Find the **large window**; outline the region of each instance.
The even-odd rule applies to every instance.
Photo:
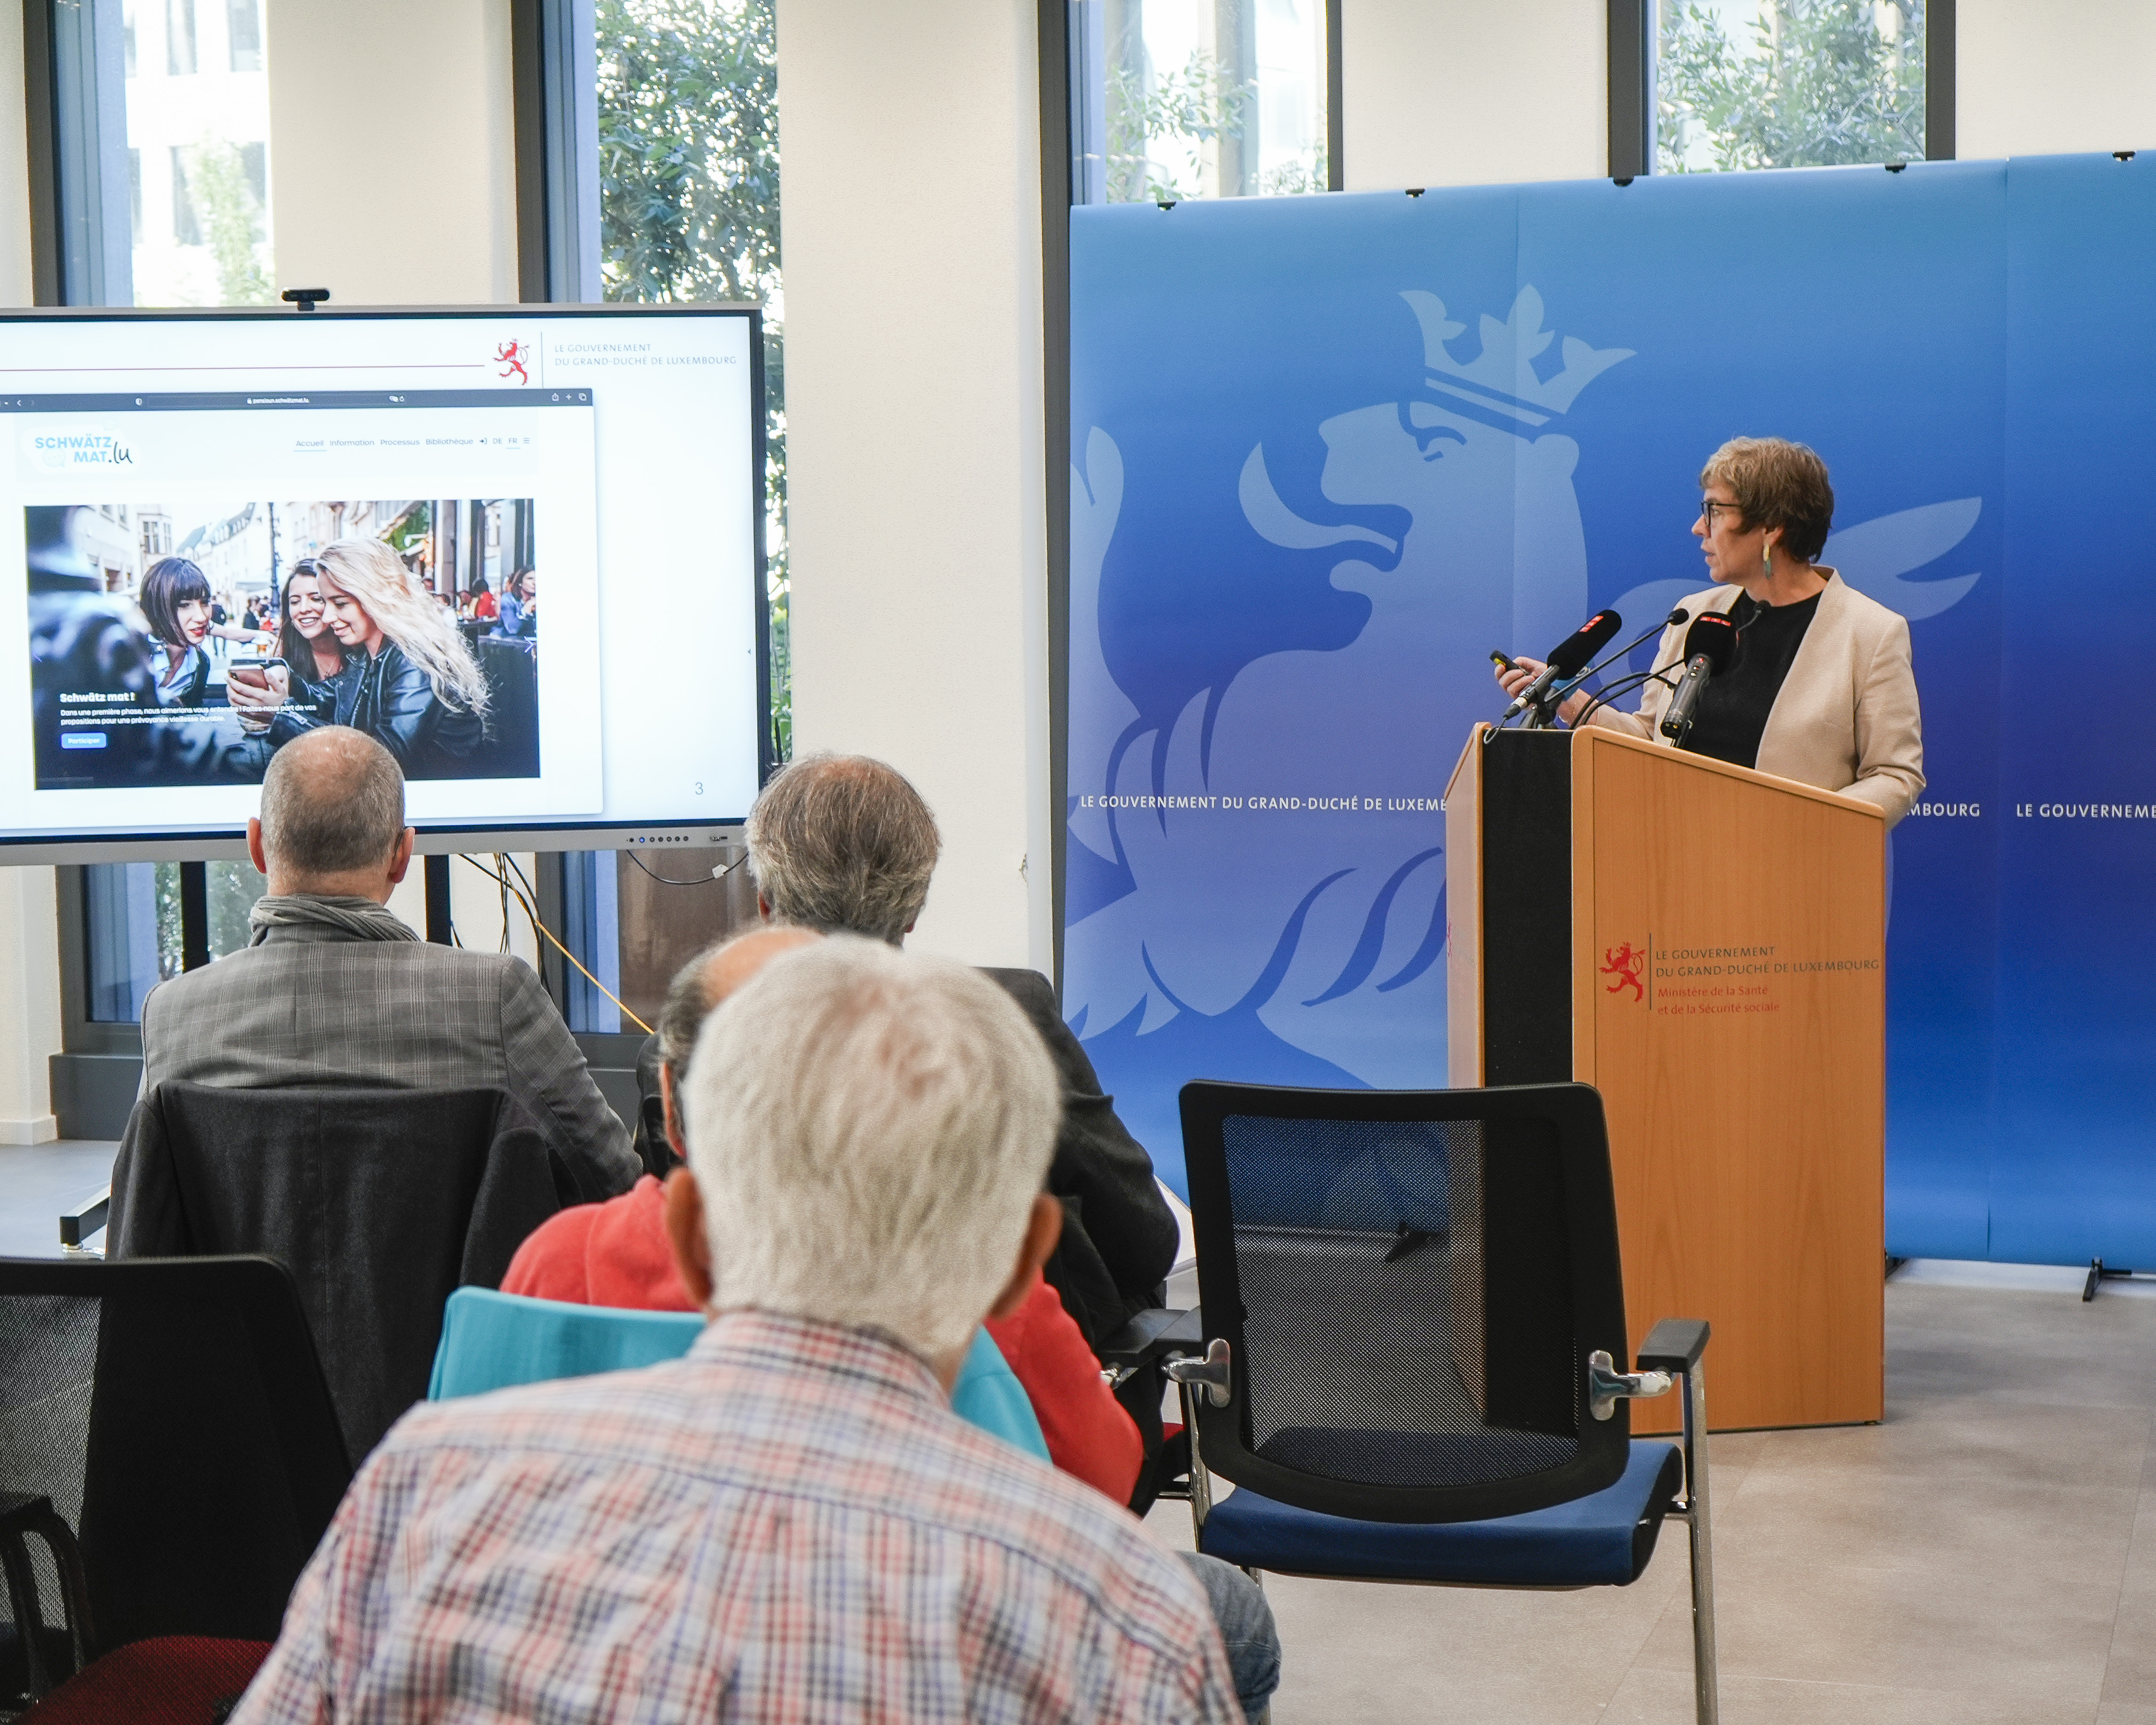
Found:
[[[184,898],[189,886],[185,865],[174,862],[93,865],[81,870],[87,971],[85,1004],[90,1022],[121,1024],[139,1022],[143,1000],[157,983],[177,975],[185,966]],[[202,865],[207,955],[213,960],[244,948],[250,938],[249,912],[267,888],[264,878],[246,862],[213,862]]]
[[[784,310],[780,261],[775,0],[596,0],[596,36],[602,267],[604,297],[613,301],[756,300],[765,305],[767,496],[767,547],[772,639],[772,686],[778,758],[790,754],[783,330]]]
[[[767,550],[775,758],[791,753],[783,297],[780,259],[775,0],[595,0],[594,33],[601,282],[609,301],[754,300],[765,306]],[[634,850],[571,853],[562,859],[562,937],[583,970],[564,966],[565,1012],[572,1029],[588,1034],[641,1034],[636,1020],[653,1024],[674,970],[698,949],[756,915],[754,891],[734,851],[662,849],[646,858]]]
[[[270,198],[268,76],[260,0],[123,0],[123,43],[133,303],[146,305],[209,305],[267,303],[274,300]]]
[[[1327,8],[1324,0],[1074,0],[1070,63],[1075,203],[1150,201],[1322,192],[1333,185],[1328,126]]]
[[[1655,171],[1673,172],[1876,163],[1923,159],[1927,153],[1927,0],[1656,0],[1653,40]]]

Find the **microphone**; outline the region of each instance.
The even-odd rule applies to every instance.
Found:
[[[1573,678],[1622,627],[1621,615],[1612,609],[1598,612],[1569,637],[1552,649],[1544,670],[1516,697],[1500,721],[1501,726],[1529,707],[1539,704],[1554,684]]]
[[[1681,745],[1694,722],[1694,711],[1710,676],[1724,671],[1732,663],[1739,646],[1738,629],[1725,615],[1709,613],[1691,624],[1683,648],[1686,661],[1684,675],[1661,721],[1660,732]]]
[[[1627,657],[1640,646],[1661,630],[1682,625],[1689,620],[1690,614],[1681,606],[1673,609],[1666,618],[1581,674],[1578,680],[1583,683],[1611,664]]]

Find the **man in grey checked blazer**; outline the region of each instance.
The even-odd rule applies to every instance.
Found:
[[[260,819],[249,822],[249,851],[270,887],[254,911],[250,947],[155,988],[143,1009],[144,1090],[169,1080],[242,1088],[380,1085],[403,1088],[501,1087],[521,1102],[586,1199],[625,1191],[640,1171],[626,1130],[598,1091],[578,1047],[535,973],[520,958],[426,944],[382,907],[410,863],[413,834],[403,824],[403,782],[393,757],[375,741],[351,728],[323,727],[280,748],[264,778]]]

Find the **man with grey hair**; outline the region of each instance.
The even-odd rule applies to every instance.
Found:
[[[957,1420],[946,1399],[975,1326],[1020,1299],[1060,1227],[1062,1209],[1040,1189],[1054,1145],[1060,1087],[1050,1060],[1008,996],[965,968],[841,937],[773,959],[706,1020],[685,1091],[689,1168],[669,1183],[666,1219],[679,1273],[711,1319],[685,1358],[639,1371],[550,1383],[414,1409],[367,1461],[294,1594],[278,1641],[233,1722],[401,1719],[420,1697],[430,1717],[791,1720],[1231,1722],[1242,1717],[1219,1635],[1193,1574],[1098,1493]]]
[[[901,946],[924,907],[941,845],[934,816],[915,788],[891,767],[867,757],[818,753],[798,758],[771,779],[750,812],[745,835],[762,911],[773,922],[831,932],[848,932]],[[1119,1121],[1081,1045],[1065,1023],[1049,980],[1029,968],[988,968],[983,971],[1020,1005],[1057,1065],[1065,1112],[1046,1186],[1067,1210],[1061,1242],[1045,1271],[1095,1349],[1134,1312],[1159,1303],[1159,1289],[1173,1262],[1178,1230],[1154,1178],[1151,1158]]]
[[[629,1187],[639,1170],[626,1131],[595,1085],[580,1050],[534,973],[519,957],[429,945],[384,906],[410,864],[414,834],[403,820],[403,777],[382,744],[355,729],[323,726],[278,750],[264,779],[259,817],[248,822],[249,853],[270,889],[251,911],[249,947],[153,988],[143,1008],[144,1091],[167,1080],[244,1088],[341,1086],[435,1088],[499,1087],[517,1100],[546,1139],[555,1166],[585,1199],[607,1198]]]

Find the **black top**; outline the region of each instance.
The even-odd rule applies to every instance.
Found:
[[[1763,730],[1783,684],[1818,608],[1819,594],[1804,601],[1779,608],[1759,604],[1748,595],[1740,596],[1728,614],[1738,630],[1739,649],[1733,665],[1708,680],[1695,707],[1695,722],[1679,747],[1748,768],[1754,768]]]

